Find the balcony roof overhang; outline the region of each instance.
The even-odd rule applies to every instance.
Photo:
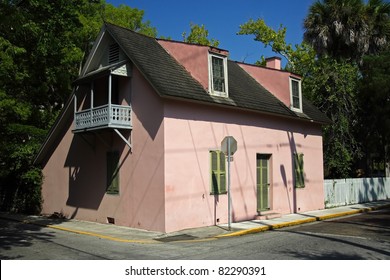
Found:
[[[88,84],[97,79],[108,75],[111,73],[116,75],[115,71],[117,70],[128,63],[128,61],[122,61],[115,64],[113,64],[109,65],[90,72],[83,76],[76,79],[71,85],[76,86],[84,84]],[[123,75],[126,76],[130,76],[128,75]]]

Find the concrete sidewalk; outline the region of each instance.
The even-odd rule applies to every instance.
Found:
[[[108,224],[104,224],[75,220],[59,219],[55,219],[43,216],[30,216],[8,213],[0,213],[0,218],[10,220],[33,224],[54,229],[80,234],[87,235],[118,242],[151,244],[155,244],[169,242],[200,242],[235,236],[239,236],[249,234],[285,227],[329,219],[371,211],[387,208],[390,208],[390,200],[384,200],[382,201],[372,202],[327,209],[295,214],[284,215],[279,218],[267,220],[256,220],[232,223],[230,232],[227,224],[222,225],[190,229],[169,233],[165,233],[142,230]]]

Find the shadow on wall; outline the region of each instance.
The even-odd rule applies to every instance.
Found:
[[[381,177],[377,178],[363,178],[363,188],[359,188],[358,198],[358,202],[360,203],[362,202],[366,202],[375,201],[383,199],[388,199],[389,197],[386,190],[385,182],[385,178]],[[355,180],[358,182],[359,180],[360,179]]]
[[[294,138],[294,133],[292,132],[287,131],[287,135],[289,142],[289,146],[291,151],[290,154],[291,160],[290,160],[293,172],[294,172],[295,165],[294,158],[294,154],[298,152],[297,149],[297,145]],[[291,186],[292,190],[292,205],[290,205],[290,212],[293,213],[297,213],[298,209],[297,205],[297,201],[294,174],[292,175],[293,181]],[[289,191],[289,189],[290,188],[286,187],[286,191],[290,202]]]
[[[69,182],[69,195],[66,204],[77,208],[98,209],[98,208],[105,193],[105,185],[106,179],[104,165],[105,160],[102,153],[96,149],[96,138],[91,134],[86,134],[82,135],[74,135],[72,141],[64,166],[68,168]]]
[[[100,134],[91,133],[74,135],[66,158],[65,165],[68,169],[69,183],[69,193],[66,205],[76,207],[76,209],[71,218],[75,217],[78,208],[92,209],[97,210],[106,192],[107,183],[106,172],[106,152],[112,149],[112,132],[97,132]],[[122,154],[125,144],[115,147]],[[119,166],[120,169],[123,162]]]

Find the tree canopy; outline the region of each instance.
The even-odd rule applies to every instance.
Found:
[[[183,41],[189,43],[193,43],[197,44],[210,46],[214,47],[218,47],[219,45],[219,41],[214,39],[209,39],[209,32],[205,27],[204,25],[199,25],[191,23],[190,26],[190,32],[187,37],[187,33],[185,32],[182,33]]]
[[[362,0],[325,0],[315,2],[310,8],[307,16],[304,21],[304,25],[305,31],[304,36],[304,40],[313,46],[319,56],[328,55],[335,58],[349,59],[361,63],[364,55],[371,54],[375,54],[386,48],[389,42],[390,30],[390,23],[389,19],[390,13],[390,3],[379,0],[370,0],[366,3]]]

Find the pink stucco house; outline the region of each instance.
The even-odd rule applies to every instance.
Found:
[[[269,58],[267,68],[231,61],[228,51],[217,48],[153,38],[110,24],[104,24],[79,78],[75,81],[73,94],[51,130],[36,159],[36,164],[43,166],[44,180],[42,188],[44,214],[60,212],[69,218],[99,222],[165,232],[228,223],[228,212],[226,188],[227,168],[225,156],[221,151],[221,141],[227,136],[233,136],[237,141],[237,150],[231,163],[232,220],[239,221],[260,218],[273,213],[283,214],[324,208],[323,175],[322,126],[329,122],[328,118],[302,96],[300,76],[280,70],[280,58]]]

